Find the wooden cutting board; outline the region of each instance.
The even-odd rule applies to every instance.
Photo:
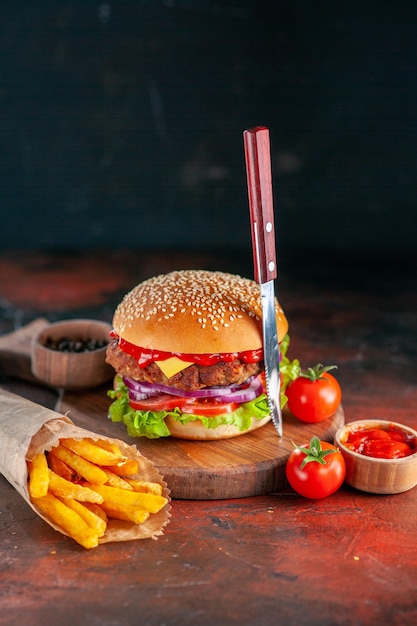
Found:
[[[342,407],[330,418],[324,422],[314,425],[305,424],[295,419],[288,411],[284,411],[283,438],[279,439],[272,422],[252,433],[221,441],[192,442],[171,438],[152,440],[128,437],[124,424],[114,424],[106,417],[110,401],[107,396],[107,386],[93,390],[62,393],[55,408],[59,413],[67,413],[76,424],[100,434],[121,439],[131,445],[136,445],[142,454],[152,461],[164,477],[170,489],[173,498],[207,500],[246,497],[276,492],[287,486],[285,474],[285,463],[293,447],[292,441],[297,445],[307,443],[314,434],[327,441],[332,441],[338,428],[344,424],[344,413]],[[0,369],[8,375],[40,384],[31,373],[31,341],[34,334],[50,322],[40,317],[21,329],[0,338]]]
[[[107,417],[107,411],[110,401],[107,397],[107,387],[84,392],[64,392],[56,407],[57,412],[66,413],[78,425],[104,435],[121,439],[130,444],[135,444],[141,453],[152,461],[164,477],[170,489],[172,498],[206,500],[247,497],[275,492],[287,486],[285,474],[285,463],[293,447],[293,442],[298,445],[306,443],[315,435],[332,443],[336,430],[345,423],[342,406],[330,419],[318,424],[305,424],[295,419],[288,411],[284,411],[283,438],[279,438],[272,422],[248,434],[221,441],[188,441],[171,438],[152,440],[144,438],[132,438],[128,436],[124,424],[111,422]]]

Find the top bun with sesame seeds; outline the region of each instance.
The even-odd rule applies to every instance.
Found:
[[[112,340],[107,349],[106,361],[113,366],[117,374],[115,391],[109,393],[116,399],[110,408],[109,416],[115,421],[124,421],[130,436],[144,436],[152,438],[170,436],[196,440],[221,439],[237,436],[258,428],[271,420],[263,385],[262,312],[260,289],[255,281],[232,274],[202,270],[180,270],[150,278],[127,293],[117,308],[113,318]],[[276,300],[276,316],[279,343],[288,332],[288,324],[282,308]]]
[[[221,353],[240,352],[262,348],[261,303],[259,285],[252,280],[228,273],[199,270],[183,270],[153,277],[140,284],[126,295],[116,310],[113,321],[114,328],[118,335],[129,342],[142,347],[172,352],[191,353]],[[282,341],[288,329],[288,324],[282,309],[276,301],[278,340]]]

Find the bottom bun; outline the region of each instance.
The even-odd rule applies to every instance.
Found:
[[[210,429],[205,427],[200,420],[196,420],[183,424],[168,416],[165,420],[165,422],[170,432],[172,437],[186,440],[203,441],[208,441],[228,439],[249,433],[265,425],[271,420],[271,416],[267,416],[261,420],[252,419],[252,424],[249,429],[242,431],[238,430],[234,425],[227,425],[219,426],[214,429]]]

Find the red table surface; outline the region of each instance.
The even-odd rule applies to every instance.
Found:
[[[172,519],[161,539],[102,545],[88,552],[56,532],[39,519],[7,481],[0,476],[0,624],[80,624],[103,625],[271,625],[275,624],[328,625],[400,625],[417,623],[417,488],[399,495],[379,496],[363,493],[346,486],[327,499],[313,501],[297,496],[290,488],[267,496],[221,501],[172,501]],[[291,354],[308,367],[318,362],[338,365],[337,376],[342,388],[346,421],[369,417],[380,417],[417,427],[417,297],[415,280],[400,267],[382,271],[378,265],[345,264],[343,258],[314,267],[288,261],[282,263],[276,291],[290,322]],[[248,273],[246,259],[224,253],[128,252],[115,251],[110,253],[0,253],[0,334],[7,333],[41,315],[52,321],[73,317],[93,317],[110,321],[115,306],[128,289],[152,274],[191,267]],[[52,408],[57,397],[54,391],[0,373],[0,386]]]

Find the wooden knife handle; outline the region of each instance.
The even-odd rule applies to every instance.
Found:
[[[269,129],[262,126],[243,131],[249,203],[252,241],[255,273],[255,281],[262,283],[275,279],[277,275],[276,250],[274,218]]]

